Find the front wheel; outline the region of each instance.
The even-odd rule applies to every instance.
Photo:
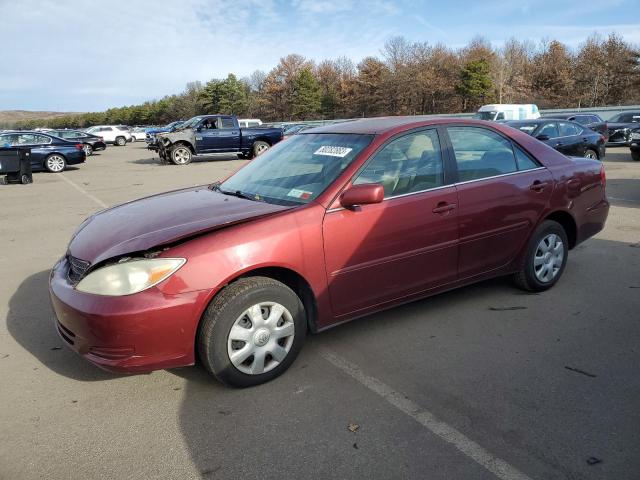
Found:
[[[125,146],[127,141],[125,137],[120,136],[115,139],[116,146]]]
[[[60,173],[64,171],[66,167],[66,162],[65,158],[61,155],[57,154],[53,154],[48,156],[45,160],[44,165],[47,170],[52,173]]]
[[[200,358],[207,370],[224,383],[239,387],[248,387],[266,382],[282,374],[293,363],[303,344],[306,334],[306,316],[304,307],[298,296],[292,290],[282,283],[268,277],[251,277],[241,279],[224,288],[212,301],[204,314],[198,336],[198,349]]]
[[[514,274],[514,280],[517,286],[524,290],[537,292],[549,289],[559,280],[566,266],[569,245],[568,238],[564,229],[559,223],[549,220],[544,220],[534,231],[530,238],[520,271]]]
[[[192,152],[187,146],[183,145],[178,145],[171,148],[170,153],[170,157],[172,161],[175,165],[186,165],[190,163],[192,159]]]
[[[91,145],[89,144],[84,144],[83,149],[87,157],[91,156],[93,152],[93,149]]]

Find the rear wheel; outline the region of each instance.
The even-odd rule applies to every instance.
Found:
[[[636,161],[640,161],[640,150],[631,150],[631,155],[633,160]]]
[[[49,172],[54,173],[60,173],[64,171],[66,167],[66,162],[65,158],[61,155],[57,154],[52,154],[47,157],[44,162],[44,166]]]
[[[263,141],[256,141],[253,146],[253,156],[256,157],[267,151],[270,147],[271,146],[267,143]]]
[[[170,151],[170,157],[172,161],[175,165],[186,165],[190,163],[192,159],[192,154],[191,150],[187,146],[179,144],[180,145],[173,146]]]
[[[265,277],[252,277],[241,279],[229,285],[214,298],[204,314],[198,337],[198,349],[200,358],[207,370],[224,383],[240,387],[248,387],[266,382],[280,375],[293,363],[303,344],[306,333],[306,316],[304,308],[298,296],[287,286],[273,279]]]
[[[530,238],[520,271],[514,274],[514,280],[517,286],[528,291],[543,291],[552,287],[560,278],[566,266],[569,245],[566,233],[562,226],[555,221],[545,220],[534,231]]]
[[[87,157],[92,155],[93,151],[93,149],[91,145],[89,144],[84,144],[83,147],[83,149]]]
[[[125,137],[121,136],[120,136],[115,139],[115,144],[118,146],[122,146],[126,145],[127,142]]]
[[[23,174],[21,177],[21,183],[24,185],[31,183],[31,179],[27,174]]]
[[[598,153],[591,149],[587,149],[585,152],[584,157],[596,160],[600,159],[598,157]]]

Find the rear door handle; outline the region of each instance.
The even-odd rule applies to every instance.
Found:
[[[548,183],[546,182],[542,182],[538,180],[537,180],[533,182],[534,183],[530,186],[530,190],[539,192],[544,190],[547,187]]]
[[[457,205],[455,203],[439,202],[435,208],[433,208],[432,212],[438,214],[443,214],[455,209]]]

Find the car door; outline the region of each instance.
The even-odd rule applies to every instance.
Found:
[[[458,200],[459,237],[459,253],[458,274],[459,280],[470,279],[484,273],[496,270],[509,264],[525,244],[531,231],[549,200],[553,186],[551,174],[509,139],[488,128],[472,126],[448,126],[446,130],[457,170],[456,185]]]
[[[210,117],[204,119],[197,128],[195,134],[197,151],[203,153],[214,152],[219,150],[220,141],[219,137],[220,133],[218,126],[218,118],[214,117]]]
[[[378,183],[384,185],[385,197],[381,203],[366,205],[353,209],[339,208],[327,211],[322,225],[330,299],[336,316],[354,314],[387,302],[453,282],[456,278],[458,229],[457,220],[457,197],[455,187],[447,181],[438,132],[434,127],[396,137],[379,149],[354,178],[353,184]]]
[[[51,138],[47,136],[38,134],[28,133],[18,134],[17,141],[17,146],[29,147],[31,152],[30,156],[32,169],[39,168],[43,166],[44,159],[51,153],[52,149],[50,145],[51,143]]]
[[[587,146],[588,139],[581,135],[582,129],[572,122],[567,122],[559,121],[558,124],[559,132],[559,136],[557,140],[560,147],[557,149],[566,155],[573,156],[584,156]]]
[[[240,149],[240,129],[236,125],[232,117],[227,116],[219,118],[218,123],[219,130],[218,135],[218,143],[220,150],[227,151],[236,151]]]

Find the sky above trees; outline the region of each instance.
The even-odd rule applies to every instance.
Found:
[[[603,2],[550,1],[546,0],[507,2],[495,0],[448,2],[421,0],[192,0],[170,1],[112,0],[108,2],[85,2],[69,0],[0,0],[3,23],[0,33],[0,42],[5,46],[0,64],[0,110],[15,109],[78,111],[96,111],[118,106],[138,104],[182,91],[188,82],[225,78],[230,72],[242,79],[257,70],[268,72],[286,55],[295,52],[318,65],[325,59],[349,58],[356,65],[368,57],[380,57],[385,41],[402,35],[410,42],[441,44],[454,52],[463,48],[479,34],[498,50],[512,38],[537,44],[544,39],[556,39],[574,52],[595,32],[605,38],[614,31],[631,44],[640,43],[640,29],[636,18],[637,0],[610,0]]]

